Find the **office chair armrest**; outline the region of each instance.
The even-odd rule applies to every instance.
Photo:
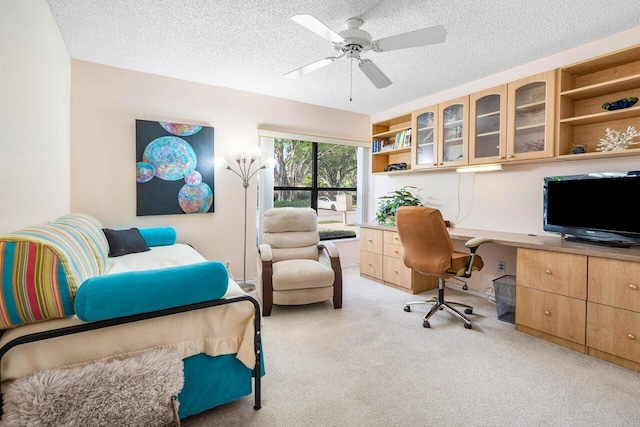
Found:
[[[270,245],[266,244],[260,244],[258,247],[258,251],[261,261],[266,262],[272,261],[273,260],[273,256],[272,251]]]
[[[468,240],[465,244],[466,248],[475,249],[482,244],[491,242],[491,239],[483,237],[478,237]]]
[[[325,249],[328,254],[330,258],[337,258],[339,257],[339,253],[337,248],[334,243],[326,241],[318,245],[319,250]]]

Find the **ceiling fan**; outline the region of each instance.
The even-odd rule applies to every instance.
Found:
[[[284,75],[287,78],[295,78],[313,71],[330,64],[343,57],[357,61],[360,69],[371,82],[378,88],[384,88],[392,84],[391,80],[370,60],[361,58],[361,54],[371,50],[378,53],[445,42],[447,33],[443,25],[438,25],[379,39],[373,41],[370,33],[360,29],[363,23],[362,19],[356,17],[347,19],[345,23],[346,30],[337,33],[310,14],[300,14],[292,17],[291,19],[301,25],[320,36],[333,43],[335,49],[340,52],[337,56],[328,57],[299,68]]]

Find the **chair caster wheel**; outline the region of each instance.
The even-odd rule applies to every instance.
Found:
[[[411,307],[408,305],[407,304],[404,308],[404,311],[407,312],[411,312]]]
[[[425,320],[424,322],[423,320],[423,327],[426,328],[430,328],[430,324],[429,322]]]
[[[470,324],[465,323],[464,326],[466,329],[472,329],[472,324],[468,323]]]
[[[464,313],[467,314],[473,314],[473,309],[468,308],[464,310]]]

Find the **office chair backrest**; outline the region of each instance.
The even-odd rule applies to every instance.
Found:
[[[294,259],[305,259],[318,260],[319,256],[318,246],[319,242],[319,235],[317,229],[317,213],[311,208],[302,208],[284,207],[270,209],[264,212],[263,223],[264,231],[263,242],[269,244],[272,249],[273,262]]]
[[[446,272],[452,264],[453,245],[441,214],[439,210],[421,206],[399,207],[396,213],[396,223],[399,235],[403,248],[403,260],[405,265],[425,275],[440,276],[447,278],[454,275]]]

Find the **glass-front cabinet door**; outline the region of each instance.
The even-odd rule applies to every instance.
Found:
[[[507,160],[519,160],[552,157],[554,152],[554,145],[555,83],[555,71],[546,72],[516,81],[508,84],[508,110],[509,116],[507,134],[508,147]]]
[[[469,97],[465,96],[448,102],[439,104],[439,120],[438,139],[437,143],[438,147],[438,167],[455,166],[459,166],[468,164],[468,107]]]
[[[412,112],[412,127],[415,133],[415,140],[412,146],[412,169],[424,169],[437,167],[437,155],[436,142],[437,138],[436,125],[438,122],[438,110],[437,106],[433,106]]]
[[[469,164],[483,164],[501,162],[505,160],[507,155],[506,136],[507,122],[506,118],[507,106],[507,86],[503,85],[498,87],[486,90],[470,95],[469,110],[470,114],[469,133]]]

